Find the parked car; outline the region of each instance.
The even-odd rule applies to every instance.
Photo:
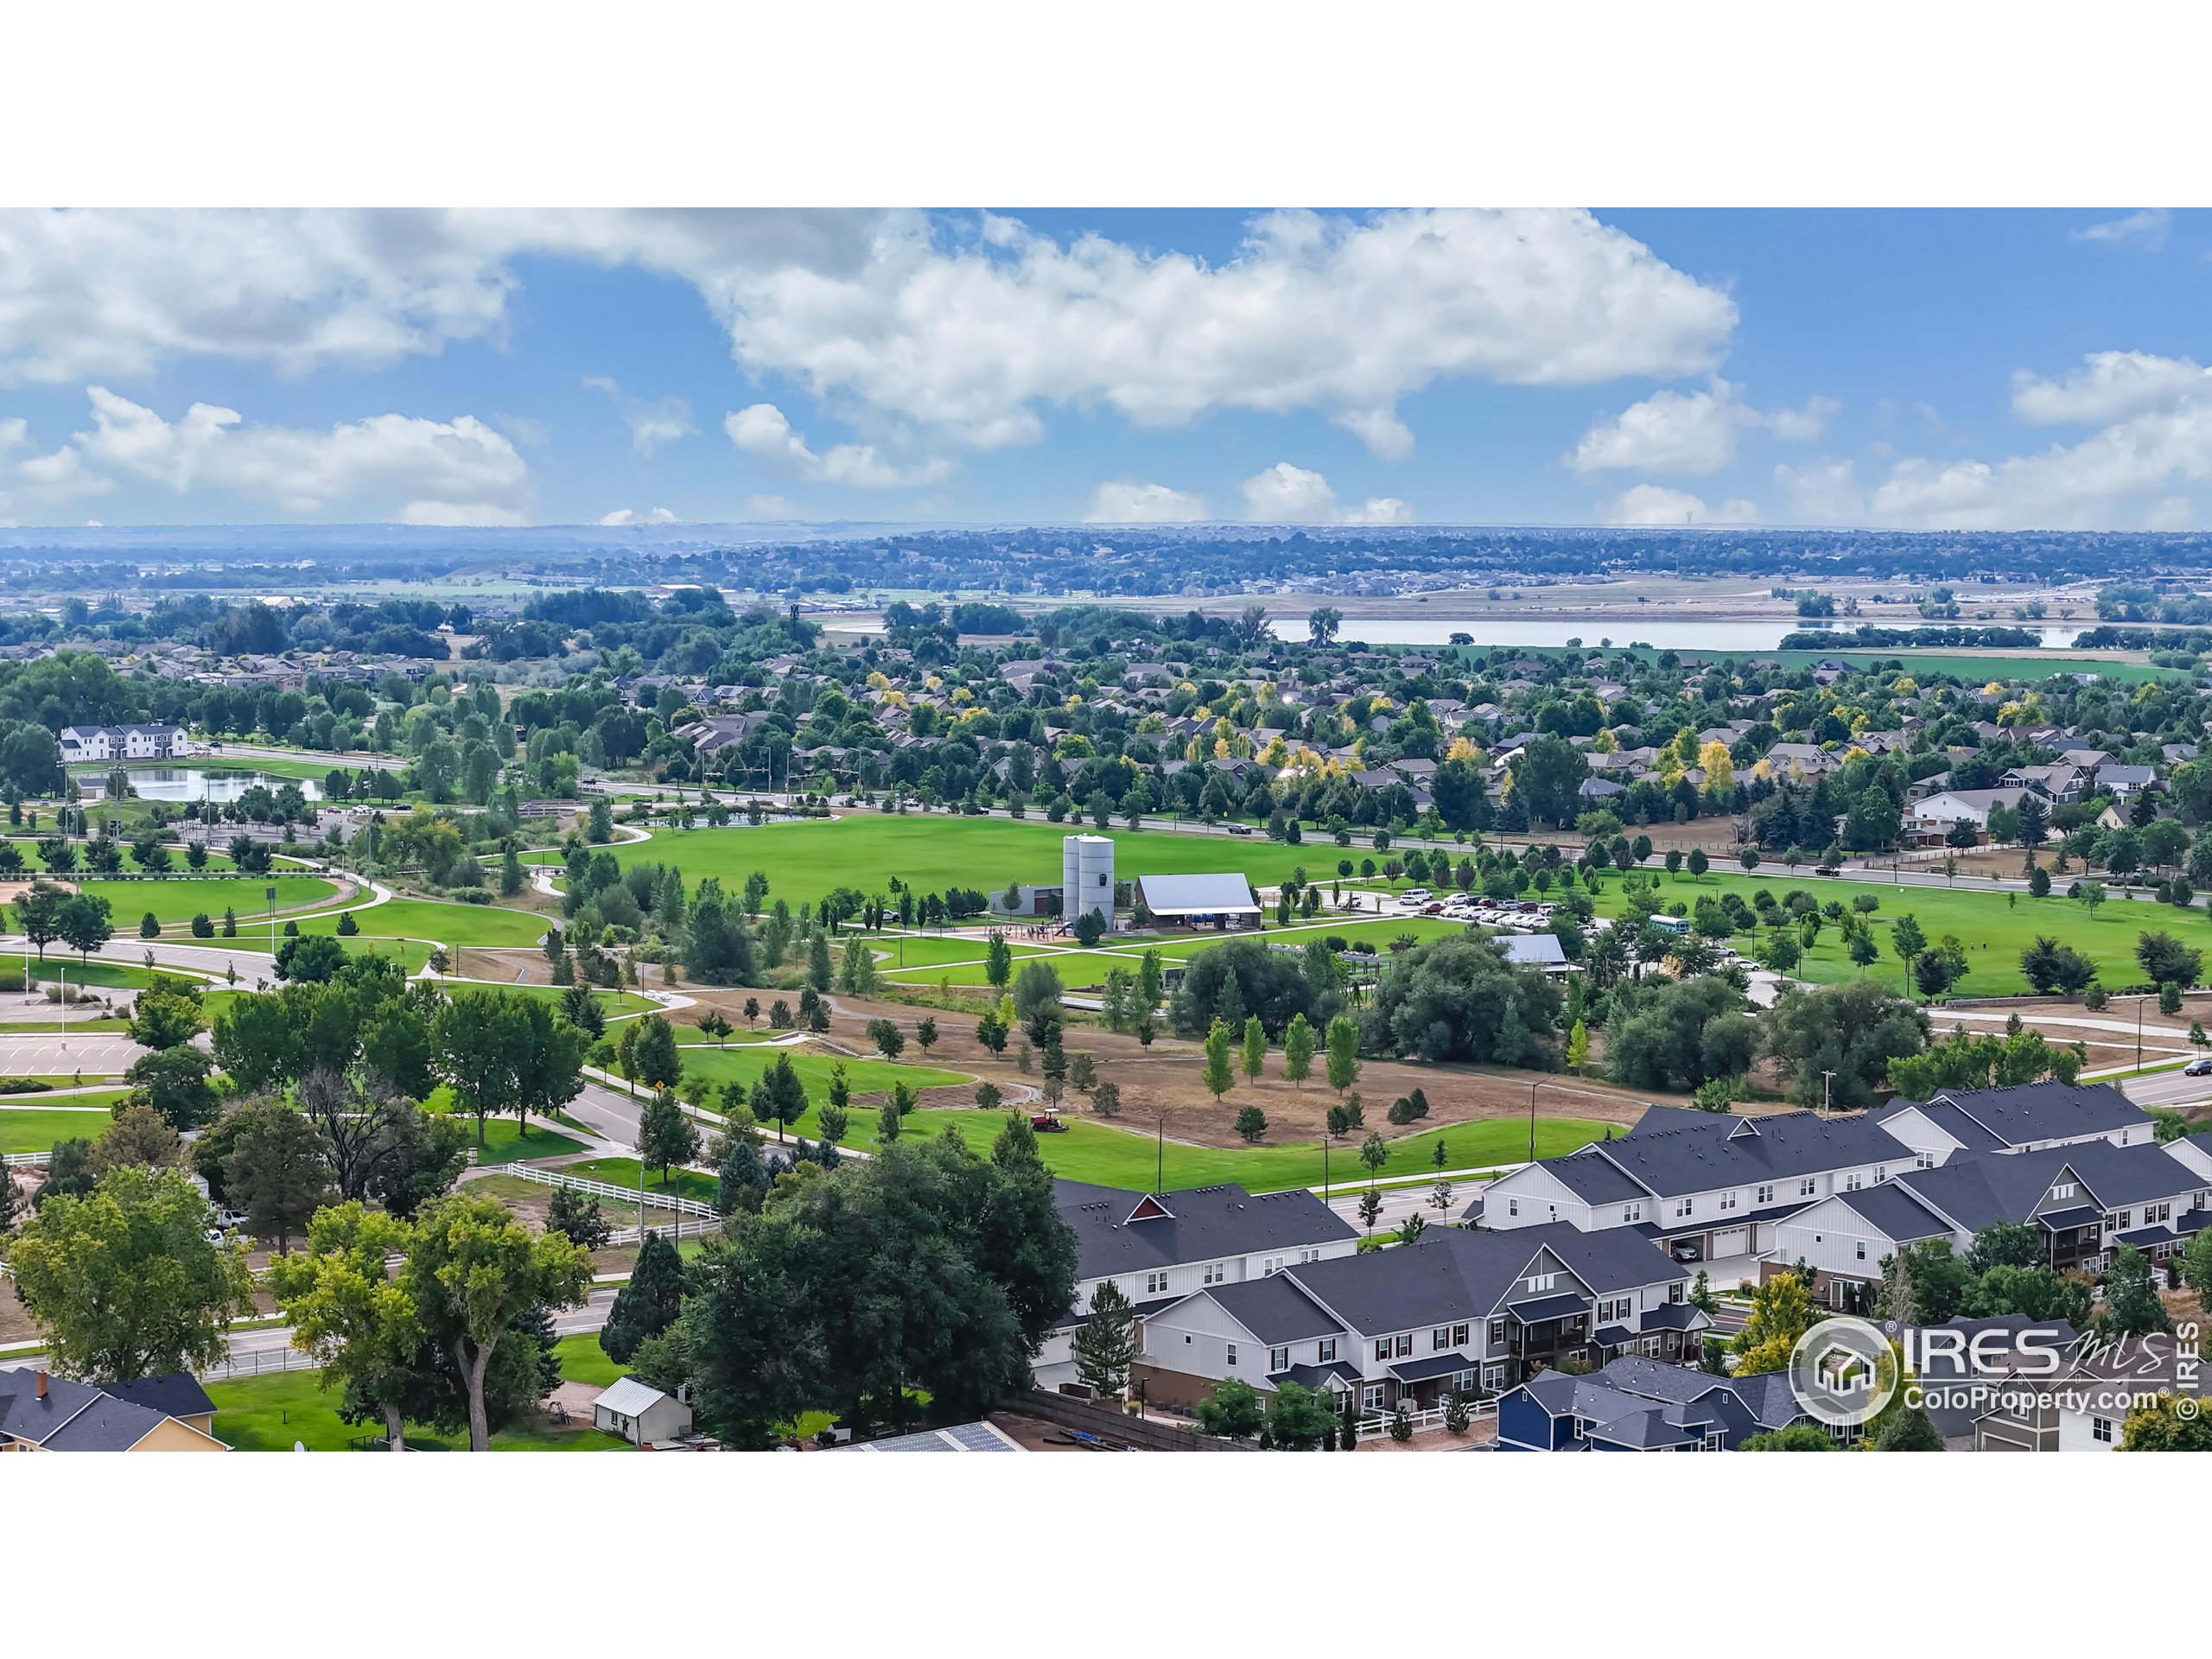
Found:
[[[1396,901],[1401,906],[1417,907],[1430,901],[1433,897],[1432,891],[1422,887],[1407,890],[1397,896]]]

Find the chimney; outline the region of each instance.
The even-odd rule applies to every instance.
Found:
[[[42,1401],[48,1397],[49,1376],[46,1370],[39,1370],[35,1374],[35,1397]]]

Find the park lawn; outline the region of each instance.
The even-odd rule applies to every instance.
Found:
[[[185,876],[158,880],[110,880],[90,879],[81,881],[79,891],[107,898],[118,934],[135,931],[140,918],[150,911],[162,926],[185,924],[196,913],[205,913],[219,922],[226,906],[236,910],[243,931],[257,917],[265,923],[268,913],[267,887],[276,887],[278,914],[331,901],[339,891],[333,883],[315,876],[272,874],[264,878],[197,879]]]
[[[1318,1141],[1277,1145],[1264,1142],[1247,1147],[1212,1148],[1170,1142],[1159,1148],[1160,1177],[1167,1191],[1232,1181],[1256,1192],[1322,1185],[1324,1156]],[[1152,1190],[1155,1178],[1155,1144],[1153,1136],[1068,1114],[1066,1132],[1037,1136],[1042,1158],[1055,1175],[1136,1192]],[[1386,1141],[1391,1156],[1377,1173],[1384,1179],[1421,1175],[1432,1169],[1436,1144],[1446,1145],[1447,1168],[1471,1169],[1520,1162],[1529,1155],[1529,1126],[1525,1119],[1501,1118],[1460,1123]],[[934,1135],[951,1128],[977,1153],[988,1155],[1007,1114],[961,1109],[920,1109],[905,1119],[903,1135]],[[1564,1155],[1605,1135],[1607,1124],[1568,1117],[1539,1116],[1535,1147],[1540,1159]],[[1354,1146],[1347,1143],[1331,1151],[1326,1167],[1333,1187],[1352,1187],[1366,1178]],[[855,1113],[844,1143],[858,1150],[873,1149],[875,1119]]]
[[[542,914],[489,905],[480,906],[416,899],[396,899],[384,904],[356,908],[351,912],[361,932],[356,938],[425,939],[449,945],[519,948],[536,946],[554,920]],[[335,934],[340,912],[302,921],[302,932]]]
[[[563,1173],[586,1179],[604,1182],[632,1192],[638,1191],[640,1175],[639,1160],[633,1157],[610,1156],[563,1166]],[[718,1178],[698,1171],[672,1167],[665,1182],[654,1170],[646,1171],[646,1191],[648,1194],[670,1192],[704,1203],[712,1203],[719,1189]],[[602,1197],[602,1204],[620,1204],[619,1199]]]
[[[1046,961],[1058,974],[1064,988],[1102,985],[1106,973],[1117,965],[1135,970],[1141,951],[1125,956],[1071,949],[1035,951],[1016,957],[1015,974],[1032,959]],[[878,963],[879,976],[891,982],[909,985],[934,985],[942,981],[955,986],[978,987],[988,984],[988,964],[980,957],[972,962],[899,969],[895,957],[891,963]]]
[[[833,1068],[842,1063],[849,1086],[855,1096],[887,1092],[899,1080],[917,1090],[966,1084],[972,1080],[969,1075],[917,1064],[840,1056],[808,1044],[776,1051],[757,1046],[725,1049],[696,1043],[681,1047],[686,1077],[702,1077],[718,1085],[735,1079],[751,1089],[779,1056],[786,1055],[811,1099],[826,1099]],[[907,1052],[918,1054],[919,1047],[907,1030]]]
[[[87,1017],[83,1019],[0,1022],[0,1036],[22,1034],[50,1033],[67,1031],[86,1033],[116,1033],[128,1030],[130,1020],[118,1017]]]
[[[311,1451],[347,1451],[353,1438],[381,1435],[381,1424],[348,1425],[338,1414],[340,1389],[322,1389],[320,1370],[300,1370],[209,1383],[207,1391],[216,1407],[215,1436],[240,1451],[291,1451],[296,1443]],[[492,1435],[493,1451],[620,1451],[632,1449],[626,1441],[588,1427],[562,1431],[532,1422],[512,1425]],[[564,1379],[601,1389],[626,1372],[606,1357],[594,1332],[561,1338],[556,1344]],[[410,1451],[463,1451],[467,1446],[466,1432],[451,1437],[418,1434],[410,1427],[406,1442]]]
[[[887,815],[860,810],[840,820],[804,820],[689,830],[656,830],[648,841],[613,848],[620,865],[671,863],[681,868],[688,883],[718,876],[726,892],[738,892],[756,868],[767,876],[771,893],[799,904],[844,885],[866,893],[887,891],[887,879],[896,875],[925,894],[954,887],[998,893],[1012,883],[1057,885],[1060,878],[1063,837],[1072,833],[1100,833],[1084,824],[925,814]],[[1117,880],[1147,874],[1242,872],[1262,886],[1278,883],[1302,864],[1312,873],[1334,866],[1336,849],[1314,843],[1290,847],[1259,835],[1113,830]]]
[[[1694,908],[1697,897],[1736,890],[1748,900],[1756,888],[1766,886],[1780,899],[1791,889],[1802,889],[1824,905],[1832,899],[1847,906],[1859,894],[1872,894],[1880,903],[1868,918],[1883,956],[1866,970],[1902,987],[1904,968],[1891,945],[1889,928],[1903,917],[1911,914],[1931,943],[1955,934],[1967,948],[1969,970],[1950,994],[1961,996],[2024,994],[2030,989],[2019,969],[2019,955],[2039,935],[2057,938],[2096,962],[2103,983],[2114,987],[2139,983],[2144,976],[2133,952],[2141,932],[2163,930],[2212,958],[2212,913],[2202,909],[2181,910],[2142,898],[2124,900],[2108,880],[2109,899],[2094,915],[2082,905],[2054,893],[2040,899],[1961,879],[1955,887],[1907,887],[1800,875],[1769,878],[1715,869],[1700,880],[1660,879],[1660,897]],[[1840,982],[1859,976],[1836,927],[1827,925],[1795,973],[1817,984]],[[1618,914],[1624,904],[1618,887],[1611,882],[1596,903],[1600,914]],[[1729,943],[1750,955],[1751,936],[1739,935]]]
[[[66,966],[68,982],[75,988],[97,987],[110,988],[143,988],[151,982],[148,969],[108,961],[79,961],[55,941],[48,947],[53,954],[43,961],[32,961],[32,977],[34,983],[57,983]],[[14,974],[5,983],[19,989],[21,982],[21,962],[0,959],[0,976]]]
[[[105,1104],[94,1110],[18,1109],[11,1105],[0,1108],[0,1154],[44,1153],[61,1141],[70,1139],[97,1139],[111,1120]],[[74,1096],[67,1097],[73,1105],[92,1105],[105,1099],[121,1099],[118,1092],[105,1096]]]
[[[480,1166],[494,1166],[520,1161],[558,1156],[584,1151],[584,1143],[545,1126],[541,1121],[533,1116],[527,1136],[524,1136],[517,1120],[502,1117],[486,1121],[484,1144],[476,1152],[476,1163]]]
[[[496,990],[536,1000],[559,1002],[569,988],[561,986],[512,984],[493,981],[472,982],[455,979],[447,982],[449,995],[471,990]],[[594,994],[601,1011],[610,1019],[626,1018],[656,1009],[662,1005],[635,992],[613,990],[601,988]]]

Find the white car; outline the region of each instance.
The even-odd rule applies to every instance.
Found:
[[[1417,887],[1397,894],[1396,902],[1400,906],[1416,907],[1430,901],[1433,896],[1427,888]]]

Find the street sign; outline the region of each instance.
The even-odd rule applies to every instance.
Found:
[[[277,889],[272,885],[266,887],[265,892],[265,897],[268,901],[273,904],[277,895]]]

